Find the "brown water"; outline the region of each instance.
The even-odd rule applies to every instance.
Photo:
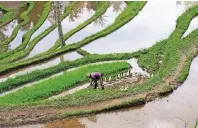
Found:
[[[198,69],[198,56],[193,61],[190,68],[190,72],[188,77],[184,84],[175,91],[170,95],[164,98],[160,99],[150,102],[145,105],[137,107],[133,107],[128,109],[121,110],[108,113],[104,113],[92,116],[81,118],[75,118],[70,120],[66,120],[51,122],[46,124],[44,128],[64,128],[68,126],[71,128],[78,128],[76,127],[83,128],[122,128],[120,127],[127,128],[193,128],[198,117],[198,102],[196,102],[196,98],[198,95],[198,83],[197,79]]]
[[[83,47],[83,49],[91,53],[96,53],[101,54],[112,53],[133,52],[142,49],[150,47],[158,41],[167,38],[175,28],[176,24],[176,20],[180,14],[181,15],[185,10],[183,3],[181,6],[177,6],[176,2],[174,1],[148,1],[147,3],[140,13],[132,20],[130,22],[111,34],[103,38],[98,39],[87,45]]]
[[[50,20],[50,16],[52,15],[53,11],[53,10],[49,13],[48,17],[44,22],[39,28],[39,29],[36,30],[31,37],[30,41],[31,41],[40,34],[48,28],[53,24]]]
[[[93,22],[89,25],[85,27],[85,28],[73,35],[67,40],[66,39],[66,44],[70,44],[75,43],[82,40],[86,37],[91,36],[91,35],[96,33],[104,29],[108,26],[112,24],[115,20],[116,18],[122,11],[126,6],[127,5],[123,3],[119,6],[121,6],[119,10],[115,10],[115,7],[114,6],[110,6],[104,14],[95,21]]]
[[[59,38],[58,34],[58,30],[57,28],[51,32],[40,41],[39,41],[30,53],[28,57],[26,58],[30,58],[38,54],[46,51],[53,46],[58,38]],[[82,23],[89,18],[95,13],[93,12],[95,11],[91,10],[90,11],[85,8],[84,9],[82,15],[78,18],[74,20],[76,21],[70,21],[70,16],[67,17],[61,22],[63,31],[64,35],[65,34],[72,29],[73,29],[78,26],[78,25]],[[50,20],[53,22],[54,21],[53,16]]]
[[[21,1],[0,1],[0,4],[8,8],[13,8],[19,6],[21,3]]]
[[[34,27],[34,26],[37,22],[40,17],[40,15],[43,9],[45,2],[33,2],[35,3],[34,6],[33,10],[28,14],[28,16],[30,19],[28,23],[24,26],[20,28],[18,32],[16,37],[15,37],[13,41],[11,41],[9,47],[10,45],[10,49],[14,49],[19,46],[22,42],[22,38],[25,33]],[[19,9],[19,13],[18,11],[19,15],[17,16],[18,24],[22,22],[20,20],[20,16],[19,16],[20,14],[28,9],[29,8],[26,7]]]

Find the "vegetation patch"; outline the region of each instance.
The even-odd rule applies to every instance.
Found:
[[[118,73],[124,70],[128,70],[128,63],[126,62],[114,62],[116,63],[111,63],[95,65],[91,65],[79,68],[75,70],[68,72],[67,72],[60,76],[55,77],[37,84],[36,84],[33,86],[26,88],[23,89],[16,92],[12,93],[0,98],[0,103],[3,104],[5,103],[10,104],[17,104],[27,102],[31,102],[40,100],[61,92],[68,89],[78,85],[79,84],[89,81],[88,80],[86,77],[87,72],[88,73],[101,71],[105,76]]]
[[[34,2],[30,1],[28,3],[27,1],[27,6],[29,6],[27,11],[23,12],[20,16],[20,17],[23,21],[23,22],[17,25],[14,29],[10,37],[6,39],[2,42],[0,43],[3,45],[7,45],[16,37],[18,32],[20,28],[28,23],[29,19],[28,15],[33,8],[34,6]],[[1,56],[0,54],[0,59],[2,59]]]
[[[50,28],[43,32],[46,33],[46,34],[43,34],[43,33],[38,36],[38,38],[36,37],[33,41],[32,40],[29,44],[27,49],[22,51],[19,50],[21,49],[17,49],[14,51],[10,52],[11,57],[6,58],[6,59],[0,62],[5,63],[13,62],[27,56],[31,52],[34,47],[47,33],[51,32],[51,30],[56,28],[56,25],[52,25]],[[100,3],[99,1],[98,5],[100,5],[96,11],[95,15],[90,18],[86,21],[81,24],[64,35],[64,38],[65,40],[72,36],[74,34],[82,29],[95,20],[101,15],[105,12],[109,5],[109,2],[102,2]],[[60,45],[60,40],[58,39],[53,47],[46,52],[46,53],[51,52],[53,51],[51,50],[58,48]],[[69,11],[73,8],[70,7],[69,9],[65,9],[67,10],[67,14],[63,19],[71,12]],[[21,51],[17,53],[16,52],[16,51]],[[26,46],[25,44],[23,48]],[[16,53],[13,55],[11,54]],[[6,54],[8,55],[7,52]]]
[[[37,81],[42,79],[45,78],[49,77],[57,73],[59,73],[68,69],[72,68],[76,68],[76,67],[92,63],[100,62],[104,61],[117,60],[122,60],[131,59],[132,57],[136,57],[140,54],[130,54],[124,53],[122,54],[113,54],[97,55],[97,54],[86,56],[83,58],[78,59],[74,61],[66,61],[61,63],[57,65],[46,69],[40,70],[36,70],[30,73],[24,75],[16,76],[15,78],[11,78],[6,81],[0,83],[0,92],[3,92],[17,87],[23,84],[28,84],[26,83]]]
[[[102,55],[92,54],[94,55],[87,55],[83,58],[73,61],[67,61],[53,67],[43,70],[34,71],[26,75],[20,76],[1,83],[2,87],[7,84],[9,85],[1,90],[11,87],[15,82],[17,87],[22,83],[30,81],[38,80],[73,67],[85,64],[102,61],[117,60],[129,59],[135,57],[139,60],[138,62],[142,67],[146,68],[154,74],[151,78],[146,80],[142,83],[138,83],[129,87],[125,90],[118,88],[107,88],[103,91],[99,90],[94,90],[91,88],[87,88],[61,98],[49,101],[50,100],[41,100],[80,84],[78,83],[83,83],[87,81],[85,74],[89,72],[97,71],[101,71],[107,75],[128,69],[128,64],[123,62],[111,63],[114,65],[107,64],[90,67],[89,66],[80,68],[66,73],[62,75],[46,81],[44,81],[31,87],[26,88],[19,91],[0,98],[1,107],[13,105],[15,107],[23,107],[34,106],[47,108],[48,107],[52,107],[57,108],[62,107],[76,107],[81,106],[79,111],[69,111],[60,116],[63,117],[67,117],[76,116],[84,114],[97,113],[116,109],[127,106],[143,104],[146,102],[144,95],[151,93],[156,93],[157,96],[162,96],[173,91],[173,87],[167,80],[171,78],[177,82],[183,82],[186,78],[189,71],[190,63],[195,55],[197,55],[198,29],[193,31],[186,38],[180,39],[187,29],[191,21],[198,13],[198,6],[194,6],[188,10],[178,18],[175,30],[171,33],[170,37],[159,42],[147,50],[141,50],[137,52],[131,53],[108,54]],[[123,102],[120,104],[98,109],[88,109],[94,103],[122,97],[135,97],[139,95],[143,95],[143,97],[134,100]],[[45,59],[67,52],[66,46],[60,49],[55,50],[55,54],[44,55],[43,58],[21,62],[20,67]],[[81,42],[72,45],[68,45],[68,51],[77,50],[78,49],[85,44],[99,37],[97,36],[103,36],[100,32],[87,38]],[[87,109],[82,111],[83,105],[87,105]],[[182,60],[182,59],[183,54],[188,59]],[[192,52],[194,48],[196,52]],[[121,15],[122,21],[124,18]],[[9,69],[15,68],[14,66]],[[128,14],[124,16],[128,17]],[[4,69],[0,71],[6,71]],[[118,27],[120,22],[119,20]],[[132,4],[133,2],[128,4]]]
[[[82,49],[78,49],[77,52],[78,53],[83,56],[85,56],[92,55],[90,53]]]
[[[82,23],[82,24],[79,25],[75,28],[71,30],[65,34],[64,35],[64,39],[65,41],[71,37],[73,35],[84,28],[91,23],[96,20],[102,15],[104,14],[109,6],[109,2],[104,2],[105,1],[101,2],[98,2],[97,5],[95,14],[90,18]],[[49,52],[58,48],[59,46],[60,48],[61,43],[59,39],[55,42],[55,45],[47,51],[49,51]]]
[[[36,44],[42,39],[46,36],[52,31],[56,28],[56,24],[54,24],[52,25],[39,35],[30,42],[29,43],[30,37],[26,38],[22,44],[23,45],[21,45],[12,51],[8,52],[4,54],[0,55],[1,60],[0,63],[7,63],[12,62],[18,60],[20,60],[18,59],[22,57],[20,56],[24,56],[24,57],[29,54]],[[27,33],[24,35],[30,35],[30,36],[43,24],[46,19],[48,15],[50,10],[50,6],[47,6],[45,9],[47,10],[43,12],[43,18],[42,15],[38,22],[38,25],[40,25],[38,28],[38,26],[36,27],[35,25],[35,31],[31,30],[30,29],[29,34]],[[73,6],[77,3],[76,2],[72,2],[69,6],[65,6],[65,9],[64,14],[63,14],[61,19],[63,20],[64,19],[68,16],[72,7]],[[28,47],[29,48],[25,49],[27,45],[28,42]],[[45,5],[51,4],[51,2],[47,2],[49,3]]]
[[[50,105],[54,106],[58,105],[63,106],[79,106],[87,104],[90,104],[94,102],[103,101],[108,99],[112,99],[120,97],[136,95],[136,94],[147,93],[156,89],[160,87],[161,89],[165,91],[161,91],[164,93],[167,92],[172,91],[171,86],[169,83],[165,83],[164,79],[168,78],[169,77],[173,77],[177,71],[178,65],[180,62],[180,58],[182,54],[193,57],[194,55],[188,51],[191,51],[194,45],[197,45],[198,37],[197,39],[198,30],[195,30],[185,38],[181,40],[182,35],[187,29],[188,26],[190,22],[190,20],[182,20],[182,22],[179,20],[177,22],[178,24],[176,29],[166,41],[167,41],[165,47],[163,56],[162,63],[157,72],[153,77],[145,81],[141,84],[138,84],[131,86],[126,90],[121,90],[117,88],[111,89],[107,89],[103,91],[99,91],[95,92],[90,90],[91,89],[85,89],[68,96],[60,99],[58,100],[50,101],[46,102],[46,105]],[[198,13],[197,9],[196,10],[197,6],[192,8],[182,15],[179,19],[183,16],[191,19]],[[180,75],[188,71],[186,70],[181,70]],[[197,13],[192,13],[194,9]],[[178,26],[183,26],[184,28],[179,27],[179,29]],[[185,25],[178,25],[180,24],[184,24],[185,22]],[[189,13],[189,11],[191,15],[185,13]],[[187,61],[188,64],[191,61]],[[75,99],[75,102],[74,100],[70,99]]]
[[[46,4],[44,6],[43,11],[37,23],[33,28],[23,35],[22,40],[22,44],[18,47],[15,49],[11,51],[9,51],[0,55],[0,59],[1,59],[0,63],[4,63],[5,62],[9,59],[10,61],[12,58],[11,54],[12,55],[18,51],[25,49],[28,43],[29,42],[32,35],[44,22],[46,19],[50,11],[51,7],[51,2],[46,2]],[[24,51],[23,51],[24,53],[26,52]],[[6,59],[4,58],[7,57]],[[29,19],[28,20],[29,22]],[[8,57],[9,56],[11,57]]]
[[[4,66],[0,69],[0,72],[4,72],[3,71],[15,68],[17,68],[29,65],[35,63],[41,62],[41,61],[49,59],[57,56],[63,53],[73,51],[78,49],[96,39],[106,36],[114,31],[115,31],[127,23],[136,16],[139,12],[144,6],[147,3],[145,2],[133,2],[129,4],[128,5],[120,15],[118,16],[113,24],[109,26],[105,29],[97,33],[92,35],[93,36],[88,37],[81,41],[77,43],[69,45],[67,45],[59,49],[55,50],[54,51],[49,53],[49,52],[44,54],[40,54],[34,57],[18,63],[11,64]]]
[[[7,24],[15,18],[14,10],[9,8],[7,8],[0,4],[0,11],[4,12],[3,13],[3,15],[1,19],[0,20],[0,28],[5,25]]]

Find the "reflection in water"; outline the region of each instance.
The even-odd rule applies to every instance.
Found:
[[[0,1],[0,5],[1,4],[6,7],[11,8],[14,10],[16,17],[16,19],[5,25],[0,28],[0,42],[5,40],[7,38],[12,34],[14,28],[19,24],[21,20],[20,18],[20,14],[27,9],[27,6],[24,6],[20,8],[18,8],[21,3],[22,2],[16,1],[17,2],[11,1]]]
[[[188,28],[183,35],[182,38],[186,37],[188,35],[194,30],[198,28],[198,23],[197,25],[198,21],[198,17],[196,17],[192,19]]]
[[[4,15],[2,11],[0,9],[0,17],[1,19],[3,15]]]
[[[121,10],[117,10],[113,7],[115,6],[110,6],[105,13],[92,23],[90,24],[86,27],[80,31],[73,35],[67,40],[66,39],[66,44],[70,44],[75,43],[85,38],[86,37],[87,37],[100,31],[104,29],[108,26],[112,24],[116,18],[126,6],[125,4],[120,4],[120,6]],[[99,46],[98,48],[100,49]],[[117,11],[114,11],[115,10]]]
[[[193,128],[195,124],[198,117],[197,112],[198,114],[198,102],[196,102],[196,98],[198,95],[198,81],[196,81],[198,72],[198,56],[193,61],[191,66],[189,75],[187,79],[181,87],[180,87],[170,95],[167,97],[150,102],[143,106],[139,107],[132,107],[131,109],[121,110],[113,112],[100,114],[96,115],[94,118],[90,120],[91,117],[79,118],[73,118],[74,122],[78,122],[79,123],[87,128],[121,128],[119,127],[128,128],[183,128]],[[72,126],[72,119],[70,120],[63,120],[59,122],[51,122],[46,124],[46,128],[52,124],[60,124],[60,126],[71,124],[69,128],[77,128]]]
[[[192,32],[194,30],[198,28],[197,21],[198,23],[198,17],[196,17],[192,19],[188,28],[184,34],[183,34],[182,38],[186,37],[186,36]],[[186,10],[187,9],[193,6],[198,5],[198,1],[179,1],[177,2],[178,6],[185,6]]]
[[[31,37],[30,41],[31,41],[36,37],[39,35],[53,24],[51,22],[49,19],[50,19],[49,16],[51,15],[52,11],[51,11],[48,16],[48,17],[44,22],[39,28],[39,29],[36,30]]]
[[[113,6],[113,12],[114,10],[117,14],[119,11],[122,11],[124,2],[122,1],[112,1],[111,0],[110,5]]]
[[[137,62],[137,59],[133,58],[127,61],[132,67],[131,72],[133,74],[137,74],[135,73],[140,74],[146,77],[150,77],[150,74],[149,73],[145,71],[140,67],[139,66]]]
[[[147,48],[151,46],[160,40],[168,37],[175,28],[176,24],[176,20],[177,18],[185,9],[181,7],[177,7],[176,2],[174,1],[166,1],[168,2],[162,1],[159,2],[155,1],[148,1],[147,3],[140,13],[132,20],[130,22],[111,34],[105,37],[98,39],[87,45],[83,47],[83,49],[91,53],[99,53],[97,54],[112,53],[133,52],[142,49]]]
[[[0,1],[0,4],[8,8],[14,8],[20,5],[21,3],[21,1]]]
[[[14,20],[8,24],[3,26],[3,27],[0,28],[0,41],[2,41],[11,36],[12,33],[15,27],[18,25],[17,20]]]
[[[51,32],[40,41],[37,43],[33,50],[32,50],[27,58],[33,57],[34,56],[38,54],[46,51],[53,46],[57,39],[59,38],[58,34],[58,30],[57,28]],[[83,7],[82,17],[73,21],[70,22],[69,19],[69,17],[67,17],[61,22],[63,31],[64,34],[71,30],[72,29],[73,29],[77,26],[82,23],[89,18],[94,14],[94,11],[88,11],[88,9],[84,8]]]
[[[44,7],[44,4],[47,2],[43,1],[34,1],[34,7],[30,13],[28,14],[29,20],[28,24],[22,27],[22,29],[26,30],[30,30],[37,22],[39,19]]]
[[[34,7],[32,11],[28,14],[29,20],[28,24],[20,28],[18,32],[16,37],[15,38],[10,44],[10,48],[13,49],[14,49],[19,46],[22,42],[23,41],[22,38],[25,33],[34,27],[34,26],[37,22],[40,17],[42,11],[44,6],[45,2],[34,2]],[[24,7],[19,9],[20,12],[23,12],[27,10],[29,8],[26,6]],[[20,15],[18,15],[17,18],[18,23],[20,23],[24,21],[20,19]]]
[[[187,9],[198,4],[198,1],[176,1],[177,6],[184,6],[185,8],[186,9]]]

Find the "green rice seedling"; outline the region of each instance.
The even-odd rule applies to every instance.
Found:
[[[119,73],[119,72],[127,69],[128,67],[128,63],[126,62],[116,62],[114,63],[107,63],[96,65],[91,65],[79,68],[75,70],[68,72],[67,72],[60,76],[58,76],[34,85],[30,87],[25,88],[13,93],[11,93],[5,96],[1,97],[0,98],[0,103],[3,104],[5,103],[10,104],[16,104],[21,103],[38,101],[49,97],[55,94],[61,93],[63,91],[67,90],[76,86],[83,83],[87,82],[89,80],[86,78],[86,74],[88,73],[95,72],[101,72],[103,73],[105,77],[110,75],[113,74]]]

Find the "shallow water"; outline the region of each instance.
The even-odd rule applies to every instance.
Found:
[[[58,34],[58,30],[57,28],[55,29],[46,36],[40,41],[38,42],[30,53],[28,57],[26,58],[30,58],[38,54],[46,51],[52,47],[55,43],[58,38],[59,38]],[[82,14],[82,17],[79,18],[74,21],[70,21],[70,16],[67,17],[61,22],[63,31],[64,34],[72,29],[73,29],[77,26],[82,23],[89,18],[94,14],[94,11],[88,11],[85,7]],[[52,22],[54,21],[53,17],[51,18]]]
[[[122,27],[108,36],[98,39],[87,45],[83,47],[83,49],[91,53],[96,53],[101,54],[112,53],[133,52],[142,49],[150,47],[156,43],[156,41],[158,41],[167,38],[175,28],[176,24],[176,20],[178,16],[182,14],[185,10],[186,9],[182,6],[177,6],[176,2],[174,1],[148,1],[147,3],[139,14],[127,24]]]
[[[167,97],[150,102],[145,105],[140,106],[108,113],[98,114],[98,115],[81,118],[76,118],[69,120],[65,120],[52,122],[46,124],[45,128],[51,128],[55,127],[63,128],[68,125],[72,128],[76,128],[77,124],[83,128],[121,128],[119,127],[128,128],[157,128],[193,128],[198,117],[198,102],[196,102],[196,98],[198,95],[198,81],[196,81],[198,72],[198,56],[193,61],[190,68],[190,72],[188,77],[184,84]]]
[[[115,12],[113,6],[110,6],[104,14],[95,21],[90,24],[80,31],[73,35],[67,40],[66,41],[65,40],[66,44],[70,44],[75,43],[82,40],[86,37],[91,36],[91,35],[96,33],[104,29],[108,26],[112,24],[116,18],[126,6],[126,4],[122,4],[121,8],[122,9],[117,12]]]
[[[2,11],[0,9],[0,19],[1,19],[3,15],[4,15]]]
[[[5,25],[2,27],[0,29],[1,36],[0,41],[2,41],[7,38],[11,36],[12,32],[14,29],[18,24],[17,20],[13,20],[13,21],[6,25]]]
[[[11,41],[9,47],[10,45],[10,49],[14,49],[19,46],[22,42],[22,38],[25,33],[34,27],[34,26],[37,22],[40,17],[40,14],[43,9],[44,3],[46,2],[34,2],[34,7],[32,11],[28,14],[28,16],[30,19],[28,23],[20,28],[18,32],[16,38],[15,36],[14,40]],[[19,9],[19,14],[20,14],[27,10],[29,8],[21,8],[23,9]],[[17,16],[18,24],[22,23],[21,22],[19,16]]]
[[[194,17],[196,18],[193,18],[189,25],[188,29],[186,31],[183,35],[182,38],[186,37],[188,35],[194,30],[198,28],[198,17]]]
[[[22,42],[22,39],[23,35],[29,30],[25,30],[21,28],[18,32],[16,37],[10,42],[9,47],[9,48],[13,50],[14,49],[18,47]]]
[[[1,75],[0,78],[0,82],[6,81],[9,78],[15,78],[17,76],[29,73],[33,71],[38,70],[44,69],[57,65],[61,62],[68,60],[71,61],[81,58],[82,56],[76,52],[71,52],[57,57],[56,58],[46,62],[32,66],[21,69],[14,72],[11,72],[5,75]]]
[[[49,17],[49,16],[53,14],[50,14],[53,12],[51,11],[48,16],[48,17],[44,22],[39,28],[39,29],[36,30],[31,37],[30,41],[31,41],[45,30],[48,28],[52,25],[52,22],[50,22]]]

